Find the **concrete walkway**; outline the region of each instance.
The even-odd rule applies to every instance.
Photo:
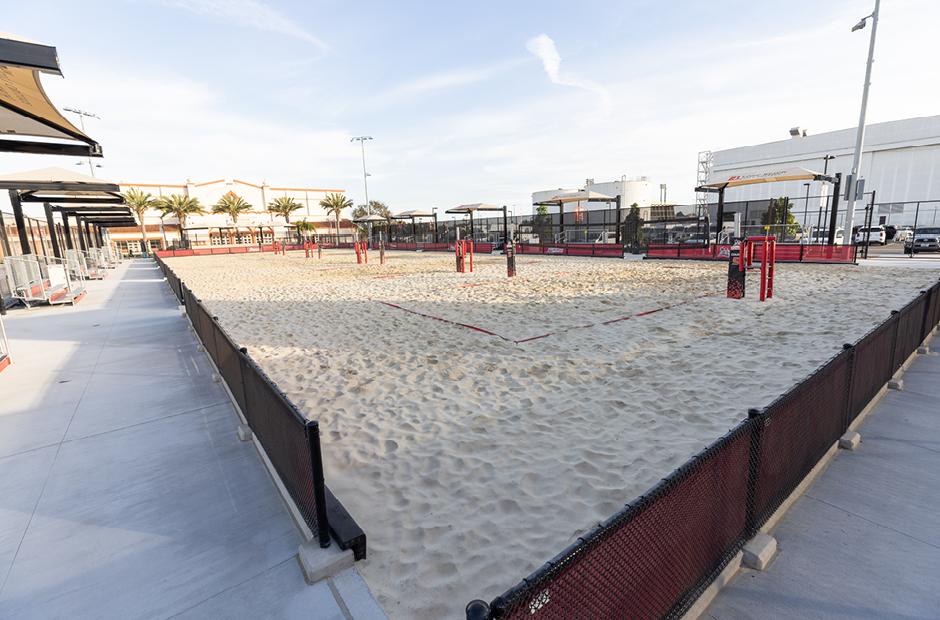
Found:
[[[252,444],[236,440],[237,417],[223,389],[211,379],[210,364],[198,348],[158,268],[150,261],[126,262],[101,282],[90,282],[88,297],[77,306],[14,310],[5,318],[14,364],[0,375],[0,618],[385,618],[355,568],[313,586],[306,585],[296,557],[301,538]]]
[[[904,392],[889,392],[861,425],[862,445],[854,452],[841,451],[786,515],[773,533],[779,543],[779,553],[765,573],[743,569],[705,612],[701,618],[730,619],[802,618],[809,619],[923,619],[940,617],[940,355],[918,356],[904,376]],[[933,344],[940,347],[940,339],[934,338]]]

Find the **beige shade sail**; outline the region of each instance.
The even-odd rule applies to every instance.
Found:
[[[54,48],[30,42],[7,35],[0,34],[0,133],[6,150],[19,150],[25,152],[100,156],[101,150],[100,145],[77,128],[56,109],[43,88],[40,79],[41,71],[60,75]],[[79,141],[81,151],[64,151],[62,145],[42,140]],[[7,137],[18,138],[6,141]]]
[[[432,212],[417,210],[410,210],[402,212],[389,216],[393,219],[399,219],[422,218],[435,217],[435,214]]]
[[[616,198],[596,192],[585,190],[574,192],[568,192],[556,195],[540,204],[561,204],[577,202],[614,202]]]
[[[461,205],[447,210],[446,213],[471,213],[477,211],[502,211],[504,208],[492,204],[484,203],[473,203],[469,204]]]
[[[802,180],[809,181],[819,180],[824,181],[832,181],[831,177],[800,167],[776,167],[740,175],[730,175],[720,180],[707,183],[700,187],[713,190],[755,184],[789,181],[798,181]]]

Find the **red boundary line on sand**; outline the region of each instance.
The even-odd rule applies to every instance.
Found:
[[[650,310],[605,321],[567,328],[556,332],[551,332],[518,340],[514,340],[480,327],[458,322],[413,310],[385,301],[379,301],[381,304],[423,317],[466,328],[499,338],[517,345],[542,339],[555,335],[578,329],[585,329],[601,325],[607,325],[645,316],[690,303],[699,299],[717,295],[720,293],[706,293],[689,299]]]
[[[379,301],[381,304],[413,314],[453,325],[462,327],[483,333],[492,336],[496,337],[508,342],[516,342],[511,339],[480,327],[453,321],[406,308],[389,302]]]

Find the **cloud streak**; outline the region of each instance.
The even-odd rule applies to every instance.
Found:
[[[161,0],[164,5],[186,10],[196,14],[219,19],[240,25],[292,37],[314,45],[324,52],[330,49],[324,41],[310,33],[297,23],[278,11],[257,0]]]
[[[558,85],[583,89],[596,95],[600,98],[603,109],[608,113],[611,108],[611,100],[609,92],[606,88],[595,82],[561,71],[561,65],[562,59],[558,51],[554,39],[543,33],[528,40],[525,46],[530,53],[541,61],[544,69],[551,82]]]

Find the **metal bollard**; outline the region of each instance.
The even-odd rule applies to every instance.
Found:
[[[516,274],[515,249],[511,243],[508,243],[505,250],[507,262],[507,277],[514,277]]]

